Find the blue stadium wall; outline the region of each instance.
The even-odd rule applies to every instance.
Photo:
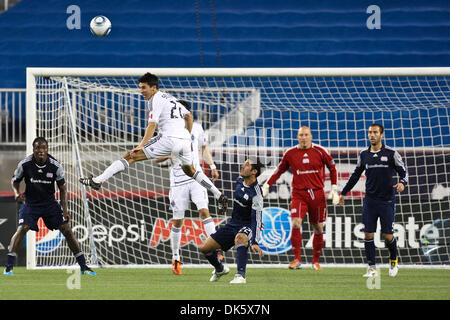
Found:
[[[193,1],[177,0],[172,1],[114,0],[83,1],[67,0],[23,0],[4,13],[0,14],[0,61],[1,67],[0,88],[25,88],[25,67],[367,67],[450,66],[450,2],[434,0],[428,1],[337,1],[333,0],[311,1],[287,0],[282,1],[264,0],[197,0]],[[89,33],[90,18],[100,14],[108,16],[112,22],[112,32],[107,38],[98,38]],[[372,5],[378,5],[381,11],[380,29],[369,29],[366,23],[371,14],[365,11]],[[80,29],[69,29],[67,25],[73,12],[67,12],[70,5],[79,6],[81,16]],[[445,108],[437,111],[435,128],[448,126],[448,113]],[[285,132],[286,147],[296,142],[293,132],[302,124],[294,120],[291,130]],[[406,136],[398,145],[412,146],[414,134],[406,132]],[[345,115],[337,115],[332,112],[324,116],[330,120],[335,117],[337,126]],[[331,147],[338,140],[325,137],[321,142]],[[314,129],[323,128],[320,120],[310,122]],[[379,116],[393,124],[396,115]],[[431,141],[423,145],[436,145],[443,144]],[[257,127],[265,120],[261,119],[253,126]],[[291,115],[289,119],[296,119],[297,115]],[[433,137],[435,132],[426,135]]]
[[[59,0],[23,0],[4,13],[0,14],[0,61],[2,73],[0,88],[25,88],[25,68],[34,66],[59,67],[370,67],[413,66],[450,66],[450,2],[446,0],[414,1],[381,1],[377,0],[345,1],[326,0],[314,1],[285,0],[281,1],[265,0],[197,0],[193,1],[177,0],[170,1],[156,0],[99,0],[95,1]],[[89,23],[92,17],[100,14],[108,16],[112,22],[112,32],[108,37],[101,39],[94,37],[89,30]],[[367,29],[366,22],[370,15],[366,11],[370,5],[378,5],[381,10],[381,29]],[[70,5],[77,5],[81,11],[81,29],[68,29],[66,23],[71,14],[66,11]]]

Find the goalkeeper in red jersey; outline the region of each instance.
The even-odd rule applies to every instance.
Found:
[[[270,187],[279,179],[282,174],[290,168],[293,174],[291,204],[291,219],[292,223],[291,242],[294,255],[294,261],[288,265],[290,269],[301,269],[301,248],[302,240],[301,225],[307,213],[309,213],[309,221],[313,228],[314,233],[313,244],[313,254],[312,267],[316,270],[321,270],[319,263],[319,259],[321,255],[323,246],[323,224],[326,218],[327,212],[326,202],[324,190],[325,170],[325,165],[328,169],[331,177],[331,191],[329,197],[336,206],[339,202],[339,198],[337,184],[337,173],[334,161],[326,149],[316,144],[312,143],[312,135],[310,129],[304,126],[299,129],[297,137],[299,144],[289,149],[285,152],[279,165],[274,173],[262,187],[263,196],[267,196]]]

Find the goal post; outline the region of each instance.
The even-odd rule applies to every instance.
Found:
[[[340,189],[344,186],[355,166],[358,152],[367,147],[367,128],[370,123],[377,122],[385,126],[385,143],[399,151],[409,172],[410,182],[405,191],[397,197],[394,231],[399,243],[400,263],[411,265],[449,265],[450,235],[450,91],[449,86],[450,68],[166,68],[27,68],[27,154],[31,153],[31,141],[40,134],[49,140],[49,151],[65,168],[72,227],[91,263],[113,266],[165,266],[171,263],[170,231],[172,215],[169,205],[169,166],[148,160],[133,164],[128,170],[113,177],[105,183],[100,191],[86,190],[78,182],[81,173],[98,175],[113,161],[118,159],[141,141],[146,125],[145,103],[139,92],[137,79],[148,71],[160,77],[160,89],[190,103],[196,120],[204,127],[220,176],[215,185],[231,198],[240,166],[247,157],[256,157],[266,165],[258,181],[262,184],[271,175],[286,149],[297,144],[296,134],[299,127],[305,125],[311,128],[314,141],[329,150],[337,165]],[[363,176],[350,194],[344,207],[335,207],[328,203],[328,214],[324,232],[324,247],[321,262],[332,265],[357,265],[365,262],[361,213],[365,177]],[[285,172],[264,202],[263,221],[265,225],[261,243],[265,256],[249,255],[249,264],[275,266],[287,264],[292,258],[290,239],[291,225],[289,211],[291,172]],[[62,235],[57,231],[50,231],[41,223],[39,233],[29,232],[27,240],[27,268],[65,266],[76,263]],[[181,256],[183,264],[195,266],[207,264],[197,249],[206,236],[198,211],[193,204],[186,216],[182,231]],[[312,256],[312,229],[306,220],[303,224],[303,263],[310,263]],[[378,231],[375,238],[379,263],[386,263],[386,249]],[[218,228],[230,217],[220,215],[211,197],[209,209]],[[235,253],[231,250],[224,255],[227,262],[235,263]],[[209,167],[203,163],[204,171],[209,175]],[[325,191],[329,191],[330,184],[328,176]]]

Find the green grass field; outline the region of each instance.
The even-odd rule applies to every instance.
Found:
[[[361,276],[366,270],[362,268],[325,268],[321,271],[314,271],[308,268],[300,270],[247,268],[247,285],[230,285],[229,281],[234,277],[235,268],[231,268],[231,272],[215,283],[209,282],[212,268],[183,268],[183,275],[179,276],[172,275],[171,269],[97,269],[97,276],[81,276],[78,289],[68,289],[67,281],[70,276],[65,269],[29,271],[22,267],[15,267],[13,276],[0,275],[0,299],[23,299],[27,300],[44,299],[72,300],[76,299],[91,300],[115,299],[124,300],[209,300],[300,300],[317,299],[340,300],[386,300],[390,299],[427,300],[450,300],[450,269],[401,269],[397,277],[393,278],[388,276],[388,268],[380,269],[380,289],[368,289],[365,278]]]

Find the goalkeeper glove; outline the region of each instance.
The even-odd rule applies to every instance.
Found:
[[[267,182],[262,186],[262,189],[263,197],[266,197],[268,195],[269,191],[269,186]]]
[[[328,196],[328,199],[331,199],[333,204],[334,205],[338,205],[339,203],[340,198],[338,192],[338,186],[334,184],[335,185],[331,185],[331,190]]]

